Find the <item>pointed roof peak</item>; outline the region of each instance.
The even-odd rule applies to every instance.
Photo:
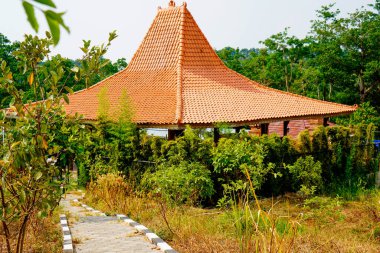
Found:
[[[183,4],[179,6],[178,7],[175,1],[171,0],[168,4],[168,6],[166,9],[165,7],[163,8],[160,6],[158,6],[158,11],[165,10],[169,10],[179,8],[183,9],[187,9],[187,3],[185,2],[181,3]]]
[[[175,7],[176,5],[175,1],[171,0],[169,3],[169,7]]]

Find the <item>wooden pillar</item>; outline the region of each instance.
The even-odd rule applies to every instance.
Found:
[[[265,123],[260,125],[261,129],[261,135],[268,134],[269,132],[269,123]]]
[[[242,126],[238,127],[234,127],[234,128],[236,132],[236,133],[240,133],[240,131],[245,127],[240,127]]]
[[[329,126],[328,122],[329,118],[323,118],[323,126],[325,127]]]
[[[138,143],[140,143],[140,136],[141,138],[140,133],[141,133],[140,128],[136,128],[137,142]]]
[[[283,136],[287,136],[288,132],[288,129],[289,121],[284,121],[283,124]]]
[[[220,137],[220,133],[218,128],[214,128],[214,143],[217,144],[218,144]]]
[[[184,131],[183,129],[175,130],[169,129],[168,132],[168,140],[174,140],[178,137],[182,135]]]

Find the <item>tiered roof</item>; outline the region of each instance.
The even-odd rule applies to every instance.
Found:
[[[111,113],[119,106],[121,95],[124,89],[129,97],[130,102],[134,112],[133,121],[141,126],[158,127],[171,127],[176,128],[188,124],[195,126],[212,126],[216,123],[223,122],[238,126],[243,125],[304,118],[327,117],[355,112],[356,107],[317,100],[269,88],[247,78],[226,67],[216,54],[187,8],[186,2],[177,8],[172,0],[167,8],[158,10],[157,15],[144,39],[127,68],[89,88],[70,95],[70,104],[63,105],[68,113],[76,113],[83,114],[86,120],[97,120],[99,104],[98,94],[103,89],[107,90]]]

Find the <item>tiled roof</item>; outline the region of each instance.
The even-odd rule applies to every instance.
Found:
[[[134,111],[133,122],[144,125],[164,125],[179,126],[184,124],[205,125],[211,125],[218,122],[225,122],[233,124],[260,123],[273,121],[315,117],[326,117],[355,112],[355,107],[317,100],[269,88],[252,81],[228,68],[224,64],[218,57],[188,10],[186,3],[177,7],[172,1],[167,9],[159,9],[157,15],[144,39],[127,68],[91,87],[69,96],[70,104],[65,106],[67,113],[76,113],[83,114],[85,119],[96,120],[99,104],[98,95],[101,89],[106,89],[110,101],[110,111],[114,111],[117,106],[124,89],[127,93]]]

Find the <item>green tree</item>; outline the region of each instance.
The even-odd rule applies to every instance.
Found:
[[[299,39],[294,36],[288,36],[288,29],[285,29],[285,31],[274,35],[262,42],[270,52],[268,56],[266,67],[270,80],[271,86],[288,91],[292,90],[292,85],[297,78],[300,74],[299,71],[306,53],[307,53],[307,48],[305,45],[304,47],[305,41]]]
[[[298,38],[294,36],[289,36],[288,30],[275,34],[262,42],[263,47],[258,49],[236,49],[228,47],[216,52],[228,67],[246,76],[267,86],[292,92],[323,100],[326,100],[348,104],[357,104],[369,101],[380,112],[380,65],[379,61],[380,43],[378,39],[380,35],[380,0],[376,0],[374,4],[361,8],[343,17],[340,12],[333,5],[323,6],[316,12],[316,17],[311,23],[311,30],[306,38]]]
[[[35,216],[43,217],[51,213],[58,204],[61,196],[60,185],[64,183],[65,175],[69,173],[68,169],[72,165],[76,155],[84,151],[81,144],[87,138],[83,132],[85,128],[79,115],[67,117],[62,102],[69,103],[67,93],[73,93],[72,89],[66,85],[68,78],[78,73],[77,69],[70,70],[67,65],[67,59],[57,56],[50,58],[50,47],[54,44],[51,35],[47,32],[47,38],[41,39],[27,34],[24,40],[14,52],[20,72],[25,73],[25,80],[15,80],[10,68],[5,61],[1,61],[0,88],[6,91],[11,97],[10,108],[1,112],[0,117],[0,126],[5,128],[6,136],[0,154],[0,220],[6,239],[6,245],[8,252],[23,252],[23,246],[26,232],[30,219]],[[28,92],[18,89],[18,82],[27,83],[30,87]],[[17,236],[14,249],[12,245],[13,235]],[[17,232],[11,231],[18,225]],[[99,62],[101,59],[92,59]],[[93,71],[90,65],[89,72]],[[103,54],[107,51],[103,48]]]
[[[380,90],[380,43],[379,39],[380,35],[380,10],[376,6],[375,10],[369,10],[363,9],[357,10],[347,18],[342,19],[342,23],[343,29],[340,40],[340,44],[346,56],[348,70],[355,78],[355,85],[357,88],[360,98],[361,103],[365,102],[368,96],[372,93],[378,94]]]
[[[12,42],[4,35],[0,34],[0,58],[7,62],[13,75],[13,79],[15,80],[15,84],[18,89],[24,91],[23,99],[25,103],[29,100],[35,100],[32,88],[27,81],[27,73],[24,73],[23,69],[18,67],[19,64],[14,55],[14,51],[18,49],[20,44],[19,42]],[[85,57],[78,60],[68,59],[58,54],[49,58],[44,59],[43,65],[47,69],[58,64],[63,67],[64,70],[62,80],[65,80],[65,85],[75,91],[76,91],[86,88],[85,80],[76,74],[74,76],[72,69],[80,71],[84,65]],[[104,53],[99,60],[100,63],[96,70],[94,70],[87,85],[91,85],[108,77],[125,68],[127,65],[125,58],[121,58],[114,62],[112,62],[108,59],[104,58]],[[5,90],[0,88],[0,108],[8,108],[12,98]],[[92,50],[97,47],[94,46],[88,49]]]
[[[67,100],[67,96],[63,93],[64,89],[70,90],[67,86],[58,90],[58,84],[62,82],[63,69],[59,64],[47,70],[39,63],[49,56],[52,41],[49,33],[48,38],[42,39],[28,35],[15,52],[16,58],[25,73],[28,73],[27,81],[32,88],[35,98],[43,98],[43,101],[34,104],[30,102],[24,104],[24,92],[17,89],[10,68],[3,60],[1,64],[1,71],[0,86],[12,96],[11,109],[2,112],[0,124],[5,128],[6,136],[0,162],[0,205],[1,209],[0,218],[5,235],[8,252],[23,252],[23,246],[26,232],[29,221],[34,214],[44,217],[57,206],[60,198],[60,187],[64,168],[58,164],[69,154],[73,155],[74,151],[70,149],[70,143],[76,139],[81,128],[77,117],[65,119],[66,115],[61,106],[61,100]],[[14,251],[11,246],[12,234],[9,230],[18,224],[17,241]]]
[[[359,108],[350,116],[349,124],[354,125],[362,124],[366,124],[367,125],[372,123],[376,126],[380,126],[380,115],[378,111],[372,106],[371,106],[370,102],[366,102],[362,104],[361,104]]]
[[[19,74],[14,74],[18,72],[17,63],[17,61],[13,55],[13,52],[19,47],[19,43],[13,43],[4,35],[0,33],[0,59],[1,59],[5,60],[10,68],[10,69],[14,75],[13,76],[14,79],[18,79]],[[4,89],[0,88],[0,108],[7,106],[9,106],[9,101],[10,103],[11,98]],[[20,88],[22,87],[17,87]]]

